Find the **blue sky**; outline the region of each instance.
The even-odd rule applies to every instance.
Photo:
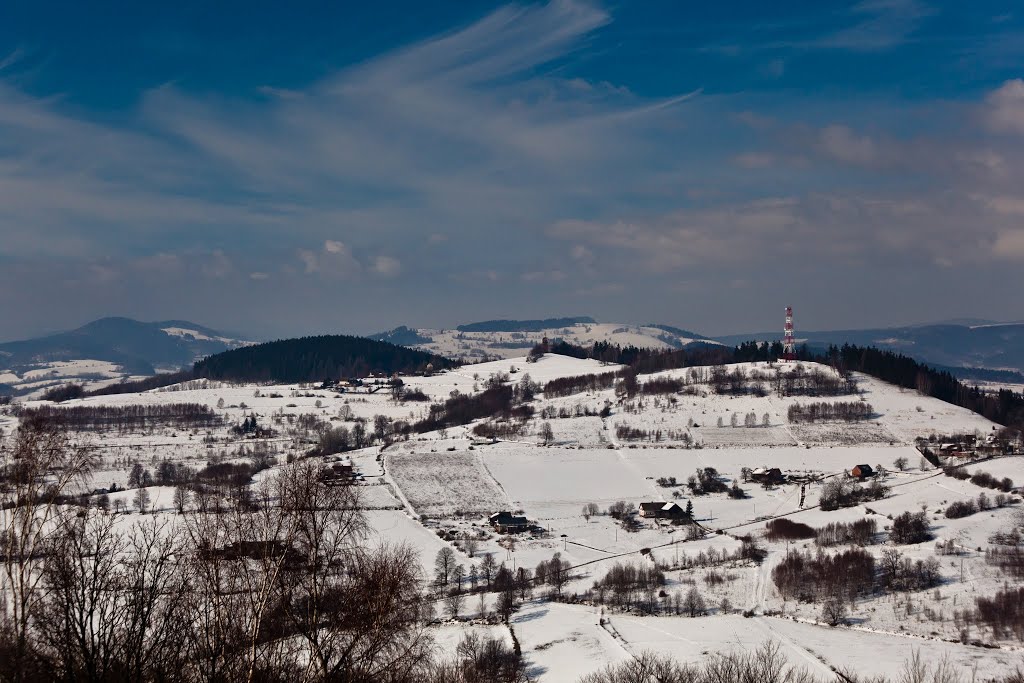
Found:
[[[335,331],[369,332],[399,325],[446,326],[482,318],[588,314],[608,321],[669,323],[714,334],[777,327],[780,307],[792,303],[804,327],[825,328],[908,323],[959,317],[1024,319],[1019,289],[1024,258],[1024,16],[1013,2],[943,3],[908,0],[837,2],[604,3],[559,0],[548,3],[309,3],[285,13],[279,3],[6,3],[0,13],[0,339],[71,327],[102,315],[185,319],[266,336]]]

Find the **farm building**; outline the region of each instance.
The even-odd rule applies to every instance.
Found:
[[[500,533],[513,533],[522,532],[528,530],[530,526],[528,519],[522,516],[516,516],[508,511],[503,511],[490,515],[489,522],[494,529]]]
[[[345,485],[353,483],[356,478],[356,474],[352,463],[335,463],[330,466],[322,468],[319,479],[328,485]]]
[[[751,481],[759,483],[780,484],[785,482],[786,477],[779,468],[758,468],[752,471],[750,477]]]
[[[865,464],[861,464],[854,467],[851,471],[851,476],[861,479],[865,479],[875,475],[873,468],[869,465]]]
[[[639,504],[639,516],[648,519],[682,519],[686,518],[686,513],[684,509],[675,502],[644,502]]]

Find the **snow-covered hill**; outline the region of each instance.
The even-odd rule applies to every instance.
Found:
[[[124,379],[150,376],[157,372],[178,370],[200,358],[251,343],[247,340],[186,321],[141,322],[125,318],[103,318],[71,331],[32,339],[0,343],[0,394],[37,395],[52,387],[72,382],[80,383],[92,389]]]
[[[372,544],[406,543],[416,548],[428,574],[440,549],[454,548],[458,564],[477,569],[486,555],[507,566],[531,568],[559,553],[574,569],[562,595],[583,595],[617,563],[662,568],[666,578],[645,610],[596,605],[592,597],[568,603],[547,600],[548,588],[539,586],[510,618],[528,666],[537,681],[568,681],[647,648],[696,663],[712,652],[749,649],[773,639],[790,662],[823,675],[833,667],[871,675],[892,674],[915,650],[968,671],[977,664],[978,680],[986,680],[1020,661],[1018,645],[973,628],[969,635],[996,647],[984,649],[961,643],[963,625],[952,616],[1015,580],[985,560],[997,534],[1020,528],[1020,500],[952,520],[943,515],[948,505],[997,494],[970,481],[947,476],[927,463],[915,447],[916,438],[971,433],[982,443],[999,426],[962,408],[858,374],[852,393],[822,398],[779,391],[793,373],[833,375],[830,368],[809,363],[744,363],[724,367],[748,383],[742,390],[713,384],[711,368],[687,368],[639,376],[640,391],[631,396],[611,385],[560,396],[535,393],[522,432],[490,444],[474,435],[475,423],[404,437],[324,458],[329,463],[342,459],[354,465]],[[199,470],[208,462],[245,462],[254,452],[276,457],[279,464],[259,474],[260,482],[307,453],[322,429],[387,429],[424,418],[431,404],[498,384],[517,385],[615,371],[621,367],[551,354],[530,363],[520,355],[428,375],[403,377],[405,389],[421,391],[430,401],[397,401],[378,379],[338,391],[298,385],[236,385],[200,380],[148,392],[78,399],[63,405],[146,405],[183,402],[205,404],[225,418],[225,425],[208,431],[173,428],[103,433],[96,482],[125,485],[133,461],[148,466],[164,459]],[[818,547],[813,538],[789,542],[765,537],[765,521],[782,516],[818,529],[830,524],[870,520],[878,529],[864,548],[879,566],[893,549],[910,562],[938,560],[939,583],[929,589],[869,591],[848,603],[850,629],[823,625],[821,604],[782,598],[771,572],[793,551],[834,554],[847,547]],[[818,506],[830,482],[854,482],[848,472],[862,463],[881,470],[882,496],[829,511]],[[822,401],[871,406],[868,420],[792,422],[792,406]],[[551,333],[582,344],[606,337],[627,343],[654,338],[654,329],[582,324]],[[433,625],[440,646],[479,626],[466,622],[495,607],[497,595],[483,591],[465,602],[462,618]],[[698,529],[634,516],[639,502],[692,503]],[[543,529],[510,537],[492,532],[485,518],[498,510],[519,511]],[[896,543],[890,536],[895,517],[924,511],[932,537],[913,543]],[[1001,478],[1024,479],[1024,457],[999,456],[966,466]],[[687,479],[707,467],[742,495],[689,489]],[[674,597],[698,590],[707,604],[708,617],[679,617]],[[266,438],[241,437],[227,428],[250,415],[278,433]],[[171,487],[151,487],[156,513],[177,524]],[[767,487],[747,478],[756,468],[780,468],[789,478]],[[762,563],[739,556],[747,537],[765,550]],[[636,524],[626,524],[604,512],[620,500]],[[127,509],[125,520],[135,517],[131,490],[111,494]],[[467,338],[441,331],[435,343],[457,345]],[[464,332],[497,342],[509,333]],[[598,506],[599,514],[582,514],[588,503]]]
[[[694,343],[719,344],[695,333],[669,326],[657,325],[633,325],[614,323],[582,322],[552,327],[539,327],[535,324],[524,324],[521,329],[515,329],[515,321],[499,321],[489,329],[479,329],[490,327],[482,323],[460,326],[454,329],[409,328],[403,327],[372,337],[401,345],[417,348],[451,358],[478,360],[485,358],[513,358],[525,355],[535,345],[546,337],[551,341],[562,340],[576,345],[589,346],[597,342],[606,342],[624,347],[629,346],[660,349],[669,348],[681,348]]]

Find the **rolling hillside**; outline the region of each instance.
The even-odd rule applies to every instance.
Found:
[[[1024,323],[970,323],[946,323],[886,328],[810,331],[797,330],[798,340],[813,348],[846,343],[876,347],[900,352],[923,362],[952,368],[963,367],[975,367],[995,369],[1024,370]],[[721,336],[715,338],[728,345],[750,340],[773,340],[781,338],[778,330],[769,332],[760,332]]]
[[[487,358],[510,358],[524,355],[545,337],[551,340],[563,340],[575,345],[588,346],[598,342],[657,349],[682,348],[695,343],[719,343],[702,335],[667,325],[632,325],[612,323],[599,323],[588,317],[573,317],[542,320],[494,320],[460,325],[454,329],[439,329],[398,327],[393,330],[371,336],[371,338],[419,349],[451,358],[462,358],[472,361]]]

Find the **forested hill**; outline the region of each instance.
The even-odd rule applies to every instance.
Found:
[[[429,364],[438,369],[451,367],[455,363],[445,358],[420,351],[366,338],[340,335],[326,335],[275,341],[232,350],[203,359],[194,365],[194,377],[234,381],[275,382],[306,382],[353,377],[364,377],[371,373],[412,373],[422,370]]]
[[[840,372],[858,371],[907,389],[915,389],[924,394],[970,410],[1005,426],[1024,431],[1024,394],[1005,389],[994,392],[984,392],[959,380],[948,371],[938,370],[905,355],[888,350],[846,344],[842,346],[831,346],[823,353],[817,353],[802,345],[797,352],[797,359],[830,365]],[[634,373],[647,374],[689,366],[778,360],[782,356],[783,348],[779,341],[769,345],[750,340],[732,348],[724,346],[702,346],[680,350],[652,349],[620,346],[601,342],[585,347],[557,341],[548,347],[551,353],[581,358],[589,358],[628,366]],[[530,353],[533,358],[545,352],[539,344]]]

